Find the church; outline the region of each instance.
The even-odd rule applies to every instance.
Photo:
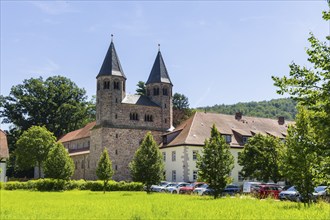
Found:
[[[202,153],[205,139],[209,138],[211,129],[214,124],[225,139],[234,157],[234,167],[231,173],[231,177],[234,183],[240,184],[244,181],[240,172],[242,168],[238,163],[238,155],[243,149],[249,138],[256,134],[269,135],[284,140],[287,134],[288,126],[293,122],[286,122],[282,116],[275,119],[252,117],[243,116],[239,111],[234,115],[230,115],[202,112],[198,112],[174,129],[172,125],[173,118],[172,107],[172,92],[173,86],[160,51],[158,51],[149,76],[146,82],[146,95],[136,95],[126,94],[126,76],[121,65],[112,40],[96,79],[96,121],[88,124],[82,128],[64,135],[60,140],[68,151],[75,164],[73,179],[80,179],[93,180],[97,179],[96,170],[99,158],[103,149],[107,147],[114,171],[113,179],[118,181],[131,179],[129,168],[129,164],[146,133],[150,131],[158,144],[162,153],[165,166],[164,179],[168,181],[178,182],[182,181],[189,182],[196,181],[198,170],[196,166],[197,155]]]
[[[173,85],[171,81],[160,50],[158,51],[149,76],[146,82],[146,95],[134,95],[126,93],[126,78],[112,39],[110,45],[96,79],[96,122],[89,123],[85,127],[67,134],[60,138],[59,142],[63,143],[75,163],[75,172],[72,178],[93,180],[97,179],[96,172],[97,164],[102,151],[107,147],[114,171],[113,180],[130,180],[129,165],[136,151],[147,132],[150,131],[157,143],[161,142],[163,133],[173,130],[172,121],[172,91]]]

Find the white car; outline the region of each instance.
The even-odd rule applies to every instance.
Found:
[[[207,189],[208,185],[209,184],[203,184],[203,185],[199,187],[194,189],[193,192],[193,194],[198,195],[203,195],[204,191]]]
[[[165,191],[169,193],[176,194],[180,193],[179,192],[180,187],[184,187],[189,185],[191,183],[181,182],[177,184],[170,184],[170,186],[166,187],[165,186]]]
[[[165,192],[165,187],[166,187],[170,184],[172,183],[164,181],[163,181],[158,185],[152,185],[151,187],[151,191],[156,192]]]

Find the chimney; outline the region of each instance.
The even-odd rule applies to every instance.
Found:
[[[235,114],[235,118],[236,120],[240,120],[242,117],[242,113],[240,112],[236,112]]]
[[[283,125],[285,122],[285,120],[283,116],[279,116],[278,119],[278,123],[279,125]]]

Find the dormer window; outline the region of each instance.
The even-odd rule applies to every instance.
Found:
[[[232,136],[230,135],[223,135],[224,139],[225,139],[226,143],[231,143],[232,140]]]
[[[248,141],[249,137],[245,136],[243,136],[242,139],[243,144],[246,144]]]

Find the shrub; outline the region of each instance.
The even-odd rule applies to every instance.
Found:
[[[63,180],[47,179],[40,179],[36,180],[31,180],[27,182],[9,181],[11,182],[4,183],[1,187],[6,190],[26,190],[49,191],[57,191],[72,190],[76,189],[80,190],[103,191],[104,182],[99,180],[95,181],[75,180],[67,181]],[[132,182],[128,183],[123,181],[118,182],[114,181],[109,181],[106,186],[106,191],[143,191],[143,184],[138,182]]]

